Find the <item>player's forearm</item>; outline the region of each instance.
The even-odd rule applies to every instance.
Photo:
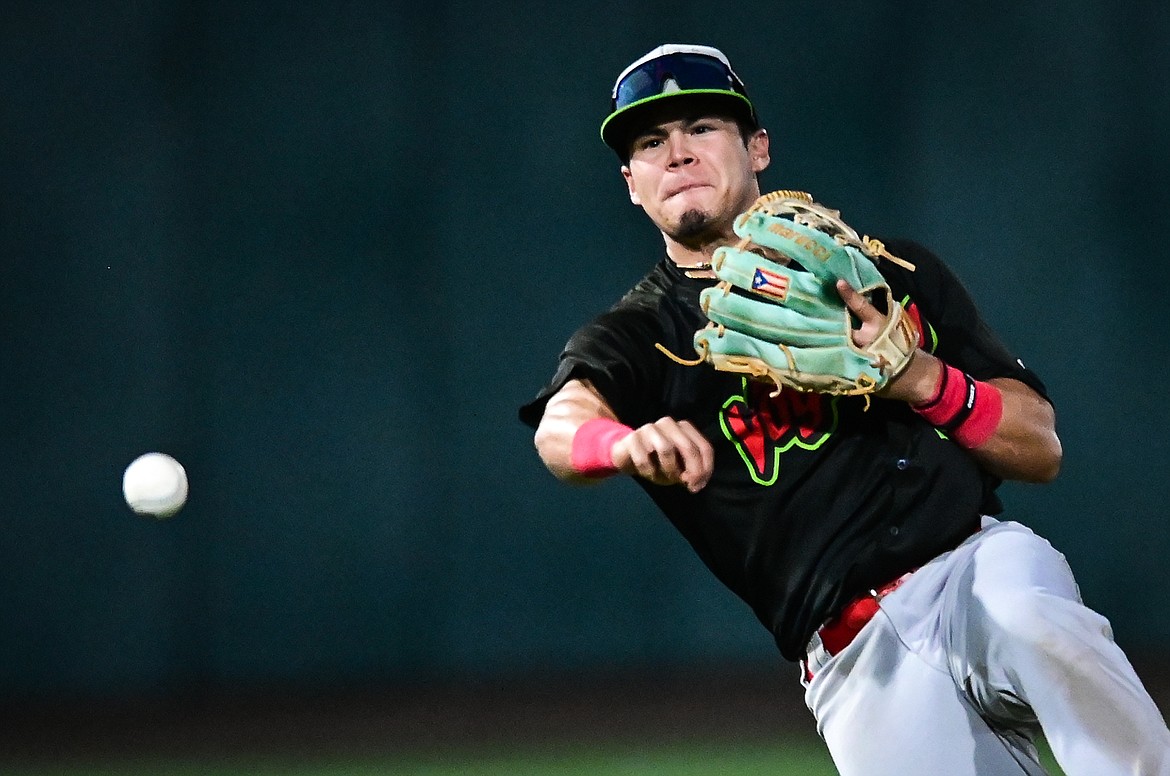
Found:
[[[1051,405],[1028,387],[1017,381],[1009,379],[993,379],[988,381],[1000,391],[1003,402],[1002,418],[994,433],[984,444],[971,450],[972,455],[989,471],[1004,479],[1041,483],[1053,480],[1059,472],[1062,459],[1062,447],[1055,429],[1055,414]]]
[[[1017,380],[1002,378],[974,384],[981,402],[993,400],[999,406],[990,412],[984,404],[963,415],[969,422],[947,430],[952,439],[966,448],[987,470],[1004,479],[1047,483],[1059,473],[1062,454],[1060,442],[1055,430],[1055,416],[1051,405],[1030,388]],[[891,383],[883,396],[906,401],[921,411],[923,406],[937,400],[946,365],[934,356],[918,350],[903,374]],[[965,376],[952,370],[949,378],[952,383],[949,396],[962,397],[971,385],[966,383]],[[937,418],[928,410],[924,415],[938,426]],[[941,415],[951,415],[954,410],[946,410]],[[984,395],[994,392],[997,396]]]
[[[616,420],[616,416],[600,396],[585,382],[573,380],[553,396],[547,404],[541,421],[535,433],[534,444],[541,459],[550,472],[559,479],[567,482],[584,484],[597,481],[597,476],[587,476],[580,471],[574,460],[574,439],[583,425],[594,419]]]

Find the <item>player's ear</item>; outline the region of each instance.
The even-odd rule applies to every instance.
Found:
[[[630,169],[626,164],[621,167],[622,175],[626,182],[630,199],[634,205],[641,205],[640,197],[637,192],[633,178]]]
[[[770,163],[770,139],[766,130],[761,128],[754,133],[748,140],[747,146],[753,172],[758,173],[767,168]]]

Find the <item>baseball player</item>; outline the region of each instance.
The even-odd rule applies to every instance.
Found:
[[[618,154],[628,196],[663,234],[666,255],[615,305],[580,328],[567,342],[550,383],[519,411],[547,468],[563,481],[586,484],[619,474],[633,476],[721,582],[750,606],[788,660],[798,663],[807,703],[842,775],[945,776],[1043,773],[1032,741],[1042,732],[1068,776],[1170,775],[1170,731],[1101,616],[1084,606],[1064,557],[1022,524],[992,518],[1002,511],[995,489],[1004,478],[1043,483],[1056,477],[1062,453],[1044,384],[990,330],[960,282],[933,253],[908,240],[862,238],[808,195],[788,191],[762,197],[756,176],[770,164],[769,138],[742,83],[721,51],[701,45],[667,45],[655,49],[620,72],[601,137]]]

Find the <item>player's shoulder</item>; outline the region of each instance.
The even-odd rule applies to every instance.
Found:
[[[648,336],[662,329],[664,321],[668,316],[664,308],[674,299],[673,280],[669,272],[661,262],[651,269],[613,304],[579,329],[572,340],[579,343],[585,340],[608,339],[614,336],[623,337],[644,334]]]
[[[667,260],[661,260],[653,267],[624,294],[612,309],[640,309],[646,311],[657,311],[666,299],[673,298],[677,280],[675,274],[670,271]]]

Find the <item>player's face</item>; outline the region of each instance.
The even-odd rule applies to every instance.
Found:
[[[729,119],[717,117],[696,117],[667,121],[651,126],[633,140],[629,164],[622,168],[632,202],[640,206],[665,235],[685,245],[699,245],[719,238],[732,236],[731,227],[735,217],[746,209],[760,194],[756,174],[765,169],[769,161],[767,133],[759,130],[745,143],[737,124]]]

